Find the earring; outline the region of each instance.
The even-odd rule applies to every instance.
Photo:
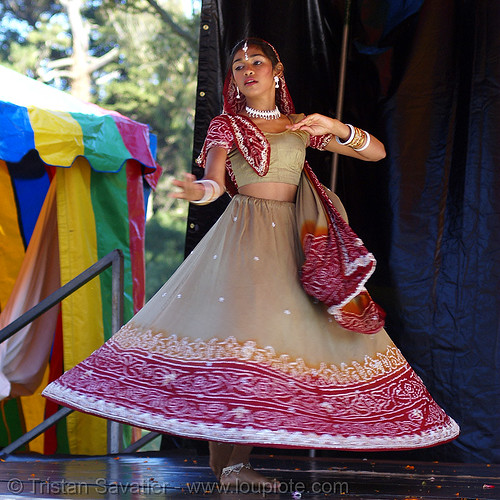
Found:
[[[275,86],[275,88],[279,88],[279,78],[278,76],[274,76]]]
[[[240,99],[240,93],[239,88],[240,87],[236,86],[237,91],[236,96],[237,99]]]

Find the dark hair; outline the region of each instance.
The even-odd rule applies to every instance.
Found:
[[[280,62],[276,53],[272,46],[265,41],[259,38],[252,38],[246,38],[238,42],[233,48],[230,55],[228,62],[228,70],[232,67],[232,63],[235,56],[238,51],[242,49],[246,42],[250,46],[255,46],[261,49],[264,55],[271,61],[273,70],[279,62]]]

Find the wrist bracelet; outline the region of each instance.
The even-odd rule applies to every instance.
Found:
[[[213,201],[220,196],[221,192],[221,188],[217,182],[209,179],[200,180],[194,181],[195,184],[201,184],[204,189],[204,193],[201,199],[197,200],[191,201],[191,203],[199,205],[203,205],[208,204]]]
[[[369,133],[365,131],[364,131],[366,138],[365,142],[363,146],[359,148],[353,148],[355,151],[360,152],[364,150],[369,146],[371,137]]]
[[[349,147],[358,152],[365,150],[369,146],[371,137],[369,133],[357,127],[355,127],[349,124],[344,125],[348,126],[351,132],[347,140],[343,141],[337,136],[336,137],[338,144]]]
[[[341,145],[348,145],[353,139],[355,134],[355,130],[353,126],[350,124],[345,124],[350,130],[350,134],[347,140],[343,141],[337,136],[336,137],[336,141]]]

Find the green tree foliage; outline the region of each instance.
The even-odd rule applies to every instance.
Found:
[[[170,277],[180,264],[182,260],[184,252],[184,242],[185,226],[184,209],[158,212],[157,216],[150,218],[147,224],[147,238],[150,242],[147,246],[146,251],[147,271],[147,287],[146,292],[149,299],[162,286],[168,277]]]
[[[119,45],[121,56],[119,61],[111,63],[106,67],[106,72],[96,80],[99,84],[97,90],[100,95],[100,103],[106,107],[117,110],[130,117],[150,124],[158,137],[158,160],[168,174],[176,174],[188,170],[191,156],[196,84],[197,60],[197,53],[192,50],[190,43],[180,36],[164,23],[159,15],[145,8],[138,9],[139,2],[133,3],[127,2],[126,7],[109,9],[102,13],[103,17],[100,24],[106,26],[107,43]],[[185,26],[195,33],[195,25],[193,19],[185,19]],[[178,14],[178,19],[182,18],[182,14]]]
[[[35,5],[31,2],[4,1],[0,1],[0,63],[30,77],[44,81],[44,75],[47,70],[46,66],[49,61],[57,60],[70,55],[71,41],[67,21],[61,13],[62,7],[55,2],[45,1]],[[63,90],[69,89],[66,79],[58,79],[55,83],[57,87]],[[23,8],[24,3],[27,7]]]
[[[164,172],[157,190],[153,195],[146,230],[146,273],[148,298],[168,278],[183,256],[187,203],[167,197],[172,178],[190,170],[194,121],[197,65],[197,40],[199,17],[194,11],[199,2],[192,0],[194,14],[185,15],[181,0],[87,0],[80,12],[83,19],[89,26],[89,60],[97,60],[115,51],[118,56],[92,72],[90,100],[105,108],[115,110],[135,120],[149,124],[158,141],[157,159]],[[71,90],[71,71],[63,65],[72,54],[72,37],[71,28],[62,1],[44,0],[33,2],[22,0],[0,0],[0,62],[22,73],[51,84],[63,90]]]
[[[4,16],[10,19],[15,19],[25,21],[28,25],[33,26],[38,22],[43,15],[61,12],[61,5],[51,0],[39,0],[35,1],[29,0],[2,0],[0,3],[0,18],[4,18]]]

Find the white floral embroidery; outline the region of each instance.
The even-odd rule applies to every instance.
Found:
[[[276,353],[272,346],[260,346],[254,341],[239,342],[234,337],[202,339],[182,338],[128,324],[88,358],[48,386],[42,394],[66,406],[149,429],[194,438],[237,443],[343,449],[397,449],[430,446],[452,439],[458,435],[459,428],[429,396],[420,378],[415,374],[397,348],[389,343],[386,351],[365,357],[363,361],[308,367],[303,359]]]
[[[217,423],[182,420],[175,418],[162,417],[155,412],[142,409],[140,411],[122,407],[112,402],[102,405],[70,389],[54,384],[44,393],[76,409],[84,409],[104,418],[120,418],[137,426],[179,435],[219,441],[251,444],[258,443],[296,446],[299,442],[301,447],[364,450],[368,448],[376,450],[397,449],[430,446],[453,439],[459,434],[459,426],[453,420],[446,425],[438,424],[431,430],[425,433],[420,433],[398,436],[391,435],[367,436],[358,433],[347,436],[328,433],[294,432],[284,429],[273,430],[260,428],[258,432],[251,426],[246,426],[244,421],[240,427],[230,427]]]
[[[130,322],[119,330],[113,337],[113,341],[123,349],[134,347],[150,353],[161,353],[166,356],[183,359],[197,359],[209,361],[216,359],[232,358],[257,361],[261,364],[277,369],[284,373],[292,373],[296,376],[311,376],[320,377],[327,383],[340,383],[341,385],[355,383],[360,380],[368,381],[375,377],[380,376],[407,364],[400,351],[394,346],[389,345],[385,353],[378,352],[375,358],[366,356],[363,365],[355,364],[337,366],[333,365],[323,365],[319,368],[308,367],[301,357],[293,360],[286,355],[277,355],[272,346],[258,346],[254,341],[238,342],[236,338],[231,336],[223,339],[214,338],[207,340],[184,338],[179,338],[174,335],[166,336],[160,332],[145,331]]]
[[[219,299],[219,302],[224,302],[225,298],[224,300],[224,297],[219,297],[218,301]]]
[[[246,417],[250,412],[249,410],[243,407],[240,406],[235,408],[229,413],[231,413],[238,419],[242,419]]]
[[[422,411],[418,409],[414,409],[410,411],[408,416],[409,416],[410,419],[420,421],[418,420],[423,420],[424,417]]]
[[[286,314],[289,315],[291,314],[291,311],[287,309],[283,311],[285,315]]]
[[[253,260],[255,261],[259,261],[260,260],[258,256],[254,256]]]
[[[257,129],[254,131],[264,147],[258,148],[254,158],[251,153],[246,144],[245,137],[243,133],[246,124],[245,119],[237,116],[226,115],[230,123],[239,149],[243,156],[259,176],[264,176],[267,172],[269,168],[270,152],[270,147],[264,134]],[[243,122],[243,126],[239,127],[239,122]]]
[[[177,375],[174,373],[167,373],[163,378],[163,383],[164,385],[168,385],[172,382],[177,378]]]
[[[325,402],[324,402],[320,404],[320,407],[324,410],[329,413],[334,413],[334,408],[331,403]]]

